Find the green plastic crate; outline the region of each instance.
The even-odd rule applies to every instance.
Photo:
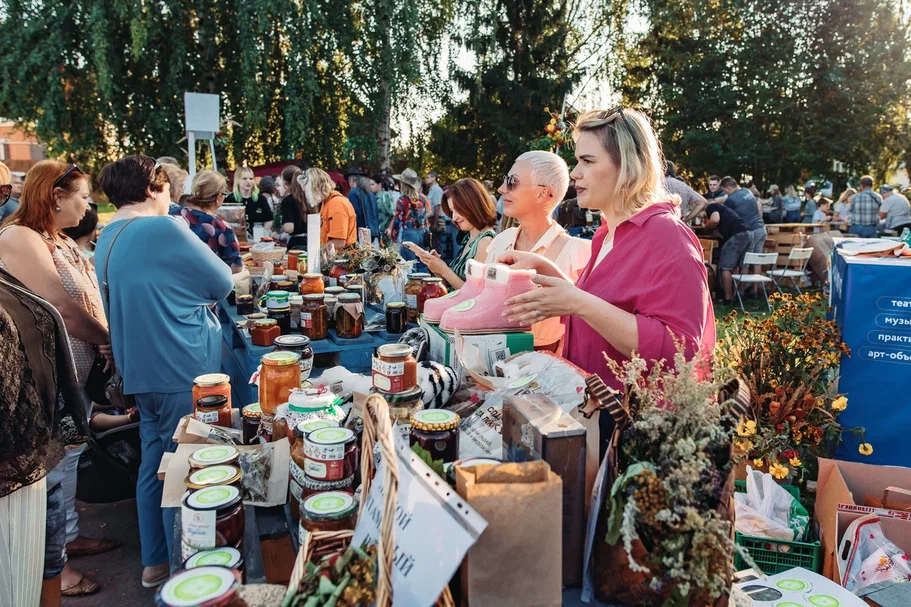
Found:
[[[772,575],[797,567],[803,568],[818,573],[820,568],[821,545],[819,541],[809,542],[800,542],[780,540],[746,535],[736,532],[735,537],[735,543],[747,550],[752,558],[765,574]],[[739,553],[735,553],[735,571],[749,568]],[[782,485],[794,498],[799,498],[799,487],[791,485]],[[746,481],[735,481],[735,492],[746,492]],[[810,534],[813,537],[813,529],[811,525]]]

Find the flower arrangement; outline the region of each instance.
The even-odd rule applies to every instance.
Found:
[[[646,374],[646,362],[636,356],[622,366],[607,358],[614,373],[629,389],[629,420],[620,433],[617,453],[618,477],[611,487],[608,509],[607,544],[622,542],[630,570],[649,576],[649,586],[664,605],[710,604],[730,588],[734,544],[731,537],[731,523],[720,510],[729,507],[732,481],[729,477],[731,441],[737,421],[728,413],[730,403],[719,403],[717,397],[725,373],[717,373],[714,381],[700,380],[698,371],[703,366],[699,360],[687,361],[681,348],[675,356],[673,370],[659,364]]]
[[[726,318],[720,341],[716,345],[716,360],[721,365],[733,368],[749,386],[751,394],[751,413],[749,419],[739,424],[735,444],[740,462],[750,460],[755,468],[768,470],[775,478],[803,481],[815,475],[816,457],[831,457],[846,431],[863,437],[863,428],[844,429],[838,421],[839,414],[849,405],[846,397],[832,390],[842,354],[849,357],[850,352],[834,322],[825,319],[821,296],[817,293],[794,296],[775,293],[769,297],[776,304],[773,312],[765,318],[746,317],[738,326],[736,311]],[[865,442],[860,445],[860,454],[869,455],[873,447]]]
[[[322,266],[326,274],[335,263],[337,259],[347,260],[343,265],[351,273],[372,272],[383,272],[388,273],[393,271],[398,263],[402,262],[399,251],[392,247],[375,247],[370,244],[361,245],[358,242],[336,252],[326,252],[326,258]]]

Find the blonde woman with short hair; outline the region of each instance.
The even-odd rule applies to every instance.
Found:
[[[168,212],[172,215],[182,217],[197,236],[236,273],[244,268],[237,239],[232,227],[216,214],[226,199],[226,178],[216,171],[204,170],[196,174],[193,180],[190,195],[182,207],[173,208]]]
[[[183,193],[186,180],[188,177],[188,173],[176,164],[166,163],[161,163],[161,168],[169,178],[169,188],[170,198],[173,210],[175,206],[179,207],[181,197]]]
[[[309,208],[314,212],[319,212],[321,220],[321,245],[331,244],[338,250],[353,244],[357,238],[357,222],[354,209],[349,200],[336,190],[335,183],[326,172],[318,168],[311,168],[297,178],[306,198]]]
[[[592,242],[592,257],[575,285],[554,263],[540,255],[515,251],[504,254],[498,261],[522,268],[533,268],[539,273],[535,280],[542,288],[506,301],[504,315],[514,321],[539,322],[547,318],[563,317],[566,330],[563,357],[586,371],[598,374],[609,387],[620,388],[621,384],[605,362],[605,356],[621,364],[636,352],[651,366],[658,360],[672,361],[680,341],[689,359],[699,353],[710,358],[715,344],[714,318],[701,248],[695,235],[676,215],[679,198],[664,190],[664,164],[660,145],[648,117],[634,109],[593,110],[581,116],[574,127],[575,152],[578,163],[570,175],[574,180],[580,206],[602,212],[603,222]]]
[[[247,239],[253,239],[253,225],[261,225],[267,232],[271,230],[271,224],[274,218],[272,210],[265,196],[261,194],[256,184],[254,171],[248,167],[242,166],[235,170],[233,181],[233,191],[225,198],[226,203],[241,204],[245,207]]]

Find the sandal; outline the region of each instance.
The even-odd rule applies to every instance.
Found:
[[[61,589],[61,595],[67,597],[76,597],[94,594],[100,590],[100,585],[96,582],[83,575],[78,583],[70,587]]]
[[[66,550],[68,557],[72,557],[87,556],[99,554],[113,550],[122,546],[122,542],[111,540],[105,538],[94,540],[95,543],[86,548],[70,549],[68,545]]]
[[[147,581],[143,578],[141,582],[144,588],[155,588],[163,584],[170,576],[170,571],[166,570],[163,574],[151,581]]]

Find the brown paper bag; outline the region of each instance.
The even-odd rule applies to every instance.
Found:
[[[456,469],[457,491],[489,524],[476,544],[470,549],[462,567],[462,583],[463,603],[488,607],[548,607],[561,605],[562,558],[560,548],[562,539],[562,481],[544,461],[495,465],[483,465]]]

